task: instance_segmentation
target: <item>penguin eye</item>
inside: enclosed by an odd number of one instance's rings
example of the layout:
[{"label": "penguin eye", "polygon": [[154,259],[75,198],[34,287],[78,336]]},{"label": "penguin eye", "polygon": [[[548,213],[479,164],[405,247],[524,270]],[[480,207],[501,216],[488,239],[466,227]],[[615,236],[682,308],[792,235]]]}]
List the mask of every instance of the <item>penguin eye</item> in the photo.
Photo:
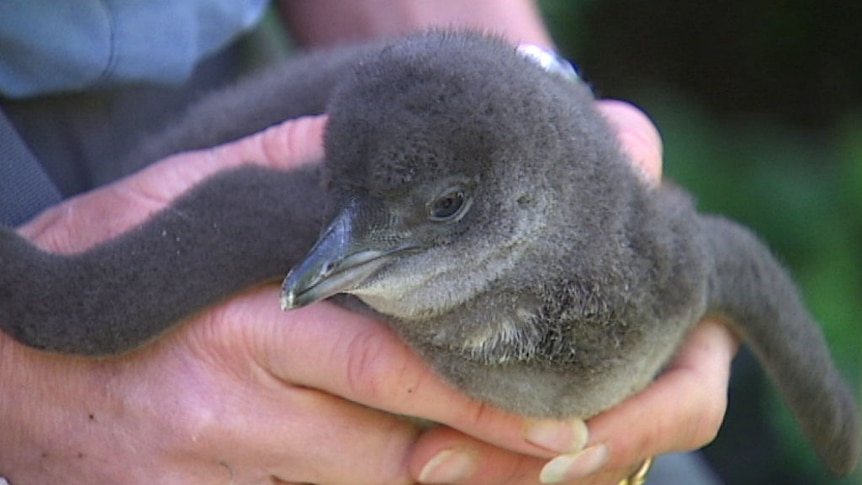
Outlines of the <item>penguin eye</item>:
[{"label": "penguin eye", "polygon": [[467,206],[467,196],[464,190],[460,188],[456,188],[446,192],[432,201],[428,205],[428,217],[431,221],[440,222],[450,222],[458,219],[466,212]]}]

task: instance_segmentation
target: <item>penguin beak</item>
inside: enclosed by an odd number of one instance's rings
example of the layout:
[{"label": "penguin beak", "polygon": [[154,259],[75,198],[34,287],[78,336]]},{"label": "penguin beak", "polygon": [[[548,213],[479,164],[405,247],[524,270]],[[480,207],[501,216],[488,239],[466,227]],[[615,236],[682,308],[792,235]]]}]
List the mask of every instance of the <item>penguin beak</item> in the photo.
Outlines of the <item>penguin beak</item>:
[{"label": "penguin beak", "polygon": [[302,307],[340,293],[348,293],[374,274],[383,266],[400,254],[415,248],[414,246],[388,243],[374,243],[376,241],[391,239],[379,237],[381,231],[369,231],[360,229],[379,225],[358,222],[357,219],[364,219],[368,217],[357,217],[360,212],[353,207],[343,210],[325,230],[307,256],[287,274],[282,286],[281,297],[281,307],[285,311]]}]

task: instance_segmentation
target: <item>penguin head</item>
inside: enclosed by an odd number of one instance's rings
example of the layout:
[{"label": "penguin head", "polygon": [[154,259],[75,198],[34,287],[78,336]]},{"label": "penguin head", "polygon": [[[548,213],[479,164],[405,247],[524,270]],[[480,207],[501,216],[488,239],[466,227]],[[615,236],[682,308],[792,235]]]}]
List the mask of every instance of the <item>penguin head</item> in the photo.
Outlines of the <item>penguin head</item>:
[{"label": "penguin head", "polygon": [[[383,49],[376,57],[359,62],[352,78],[344,81],[331,100],[326,137],[325,188],[328,194],[327,224],[307,258],[293,269],[284,282],[281,305],[286,309],[302,306],[337,293],[352,293],[381,313],[404,319],[429,317],[459,305],[511,270],[524,250],[539,240],[561,205],[569,204],[571,151],[595,151],[595,134],[578,119],[594,116],[589,89],[546,70],[499,39],[475,35],[432,33],[406,39]],[[576,177],[589,178],[596,168],[577,171]]]}]

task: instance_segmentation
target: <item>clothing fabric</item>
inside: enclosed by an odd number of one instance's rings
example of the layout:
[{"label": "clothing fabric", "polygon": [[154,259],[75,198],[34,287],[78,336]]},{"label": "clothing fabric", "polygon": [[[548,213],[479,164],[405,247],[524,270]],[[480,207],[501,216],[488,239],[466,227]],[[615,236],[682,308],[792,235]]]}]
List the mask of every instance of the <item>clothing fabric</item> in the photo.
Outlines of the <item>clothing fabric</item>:
[{"label": "clothing fabric", "polygon": [[53,93],[75,91],[135,82],[177,84],[186,80],[200,60],[224,47],[232,40],[258,23],[267,5],[267,0],[78,0],[70,2],[51,0],[0,0],[0,93],[9,98],[23,98]]},{"label": "clothing fabric", "polygon": [[46,207],[58,203],[61,199],[60,194],[29,149],[25,145],[7,117],[0,110],[0,224],[15,226],[29,219]]}]

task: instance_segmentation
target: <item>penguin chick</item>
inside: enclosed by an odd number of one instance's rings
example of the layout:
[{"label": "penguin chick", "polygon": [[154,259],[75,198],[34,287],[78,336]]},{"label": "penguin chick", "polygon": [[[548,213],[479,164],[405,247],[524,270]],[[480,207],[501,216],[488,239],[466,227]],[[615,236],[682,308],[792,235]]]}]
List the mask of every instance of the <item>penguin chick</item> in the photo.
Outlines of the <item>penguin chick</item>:
[{"label": "penguin chick", "polygon": [[518,414],[545,417],[591,417],[645,388],[672,356],[689,329],[709,314],[728,320],[759,355],[826,465],[840,475],[855,467],[859,442],[855,401],[833,365],[822,335],[803,307],[791,280],[762,244],[743,227],[722,218],[698,215],[686,194],[667,185],[655,189],[642,181],[621,153],[611,132],[593,106],[591,92],[582,84],[548,72],[496,41],[466,36],[430,35],[392,46],[362,65],[333,95],[327,138],[328,224],[310,254],[284,279],[282,304],[288,310],[340,293],[352,294],[378,313],[446,379],[472,396]]},{"label": "penguin chick", "polygon": [[[466,393],[507,410],[530,416],[587,418],[610,407],[648,385],[700,317],[713,314],[728,320],[756,351],[827,466],[838,474],[850,473],[859,453],[854,399],[835,370],[818,327],[806,313],[787,274],[747,230],[721,218],[698,215],[686,194],[668,185],[654,188],[643,183],[622,155],[584,85],[546,71],[499,40],[471,34],[428,33],[327,63],[320,76],[264,75],[210,98],[147,149],[148,157],[227,141],[275,121],[323,109],[315,102],[299,109],[289,100],[309,89],[307,99],[330,100],[324,171],[304,170],[284,173],[261,169],[241,169],[211,178],[136,229],[91,250],[67,257],[42,253],[7,228],[0,229],[0,327],[24,344],[64,353],[103,355],[125,352],[147,342],[196,311],[246,287],[277,277],[282,268],[295,266],[283,284],[282,306],[293,309],[338,293],[350,293],[379,314],[444,377]],[[324,183],[326,212],[316,212],[324,197],[317,187]],[[249,120],[249,127],[238,127],[229,120]],[[261,91],[279,103],[262,103]]]}]

